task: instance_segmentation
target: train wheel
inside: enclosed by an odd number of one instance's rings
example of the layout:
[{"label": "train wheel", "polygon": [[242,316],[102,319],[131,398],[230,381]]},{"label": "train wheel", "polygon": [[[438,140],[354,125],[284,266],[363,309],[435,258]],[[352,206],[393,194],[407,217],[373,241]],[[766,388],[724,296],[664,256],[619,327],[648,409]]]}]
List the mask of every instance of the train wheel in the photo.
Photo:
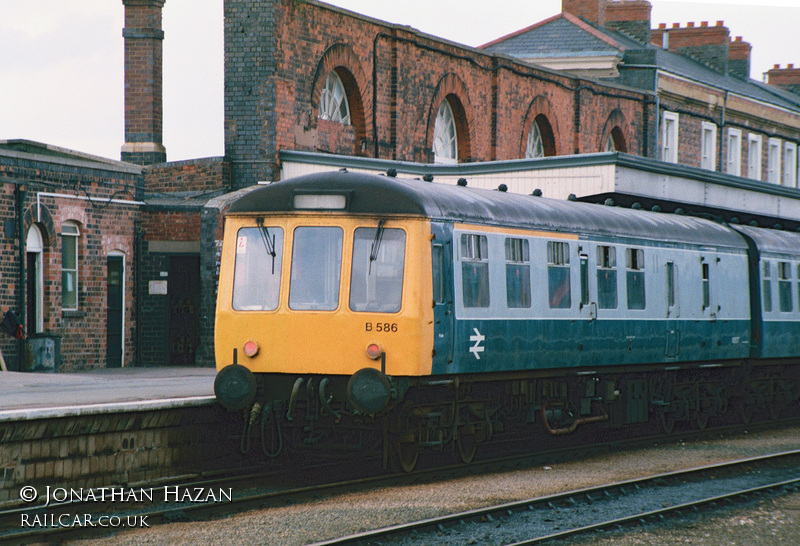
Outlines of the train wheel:
[{"label": "train wheel", "polygon": [[674,413],[668,412],[664,409],[659,409],[658,414],[659,426],[663,433],[668,435],[673,432],[676,421]]},{"label": "train wheel", "polygon": [[749,424],[752,420],[755,410],[754,405],[748,401],[743,399],[737,403],[741,420],[744,424]]},{"label": "train wheel", "polygon": [[395,461],[401,470],[408,473],[413,471],[419,459],[419,450],[413,441],[409,442],[409,441],[396,440],[394,444],[394,449]]},{"label": "train wheel", "polygon": [[477,443],[474,431],[470,426],[460,426],[458,432],[458,436],[456,441],[458,453],[461,461],[466,464],[470,463],[473,460],[477,450]]},{"label": "train wheel", "polygon": [[703,430],[707,427],[710,415],[711,414],[701,409],[695,414],[694,420],[696,425],[698,429]]}]

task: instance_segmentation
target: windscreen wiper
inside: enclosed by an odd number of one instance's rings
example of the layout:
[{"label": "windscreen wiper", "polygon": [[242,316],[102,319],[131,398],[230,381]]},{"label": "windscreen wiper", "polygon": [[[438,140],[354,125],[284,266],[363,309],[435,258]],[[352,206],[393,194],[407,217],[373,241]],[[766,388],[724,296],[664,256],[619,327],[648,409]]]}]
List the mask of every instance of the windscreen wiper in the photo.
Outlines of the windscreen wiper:
[{"label": "windscreen wiper", "polygon": [[383,226],[386,220],[381,219],[378,224],[375,235],[372,245],[369,260],[368,275],[371,274],[371,268],[372,262],[376,261],[378,256],[379,251],[382,240],[384,230]]},{"label": "windscreen wiper", "polygon": [[270,235],[268,228],[263,225],[264,219],[260,217],[256,219],[256,223],[259,228],[259,233],[261,234],[261,238],[264,243],[267,253],[272,256],[272,273],[274,276],[275,270],[275,260],[276,256],[275,245],[275,235]]}]

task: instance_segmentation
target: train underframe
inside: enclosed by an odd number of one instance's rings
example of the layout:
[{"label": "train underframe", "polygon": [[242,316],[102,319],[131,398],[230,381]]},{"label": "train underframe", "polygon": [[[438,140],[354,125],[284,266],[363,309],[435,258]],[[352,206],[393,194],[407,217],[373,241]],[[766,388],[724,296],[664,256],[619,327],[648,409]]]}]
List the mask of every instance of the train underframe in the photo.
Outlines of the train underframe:
[{"label": "train underframe", "polygon": [[635,367],[605,371],[586,370],[500,374],[482,374],[419,378],[390,377],[379,387],[382,409],[374,414],[356,408],[365,404],[353,403],[352,380],[341,376],[257,376],[258,391],[255,403],[245,413],[240,447],[244,453],[258,443],[268,459],[316,454],[325,457],[350,456],[354,453],[382,457],[384,466],[411,471],[424,453],[451,451],[457,461],[471,463],[481,445],[491,445],[494,438],[514,438],[536,447],[538,438],[579,435],[599,441],[613,434],[642,433],[648,426],[670,435],[677,426],[700,429],[723,424],[748,423],[754,420],[778,420],[784,413],[800,411],[800,362],[746,360],[687,365]]}]

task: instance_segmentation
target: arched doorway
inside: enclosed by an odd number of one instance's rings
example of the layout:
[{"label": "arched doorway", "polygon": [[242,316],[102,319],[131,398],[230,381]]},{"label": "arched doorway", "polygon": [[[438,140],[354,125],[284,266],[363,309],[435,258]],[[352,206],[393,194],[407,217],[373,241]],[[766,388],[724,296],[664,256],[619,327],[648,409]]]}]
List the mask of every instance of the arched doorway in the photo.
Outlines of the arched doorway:
[{"label": "arched doorway", "polygon": [[44,329],[44,318],[43,314],[44,304],[43,259],[44,244],[42,234],[38,226],[33,225],[29,228],[26,240],[26,270],[27,274],[26,313],[26,329],[28,334],[41,333]]}]

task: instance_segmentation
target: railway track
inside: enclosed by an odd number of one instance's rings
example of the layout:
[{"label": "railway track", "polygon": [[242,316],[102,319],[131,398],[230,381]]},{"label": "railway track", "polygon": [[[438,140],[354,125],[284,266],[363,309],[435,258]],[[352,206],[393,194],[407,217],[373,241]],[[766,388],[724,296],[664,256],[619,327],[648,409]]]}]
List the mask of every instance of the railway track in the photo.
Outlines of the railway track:
[{"label": "railway track", "polygon": [[419,544],[470,544],[527,545],[559,540],[594,531],[618,529],[631,524],[644,524],[716,507],[721,504],[747,500],[756,496],[785,494],[800,491],[800,450],[787,452],[648,477],[493,506],[356,534],[318,543],[314,546],[367,545],[393,543],[408,545]]},{"label": "railway track", "polygon": [[[150,527],[174,521],[206,520],[254,509],[260,509],[327,497],[342,493],[384,487],[429,482],[541,465],[546,461],[561,462],[621,449],[642,447],[663,441],[662,435],[583,447],[577,451],[574,446],[527,456],[515,455],[478,461],[470,465],[436,465],[409,473],[385,475],[379,472],[376,461],[373,474],[365,475],[362,464],[356,468],[348,468],[339,462],[302,468],[302,472],[287,480],[287,469],[279,468],[269,472],[261,471],[244,475],[218,473],[213,476],[187,476],[180,480],[124,487],[81,489],[67,502],[61,497],[70,496],[70,490],[64,488],[58,493],[42,490],[39,501],[0,510],[0,541],[23,543],[36,539],[57,540],[114,533],[133,527]],[[90,514],[92,518],[90,525],[74,525],[74,517]],[[683,434],[681,438],[707,437],[710,431]],[[740,427],[717,429],[713,433],[736,432]],[[749,430],[775,428],[770,423]],[[106,517],[105,526],[97,520]],[[336,481],[330,480],[330,476],[337,476]],[[140,491],[151,493],[148,497]]]}]

